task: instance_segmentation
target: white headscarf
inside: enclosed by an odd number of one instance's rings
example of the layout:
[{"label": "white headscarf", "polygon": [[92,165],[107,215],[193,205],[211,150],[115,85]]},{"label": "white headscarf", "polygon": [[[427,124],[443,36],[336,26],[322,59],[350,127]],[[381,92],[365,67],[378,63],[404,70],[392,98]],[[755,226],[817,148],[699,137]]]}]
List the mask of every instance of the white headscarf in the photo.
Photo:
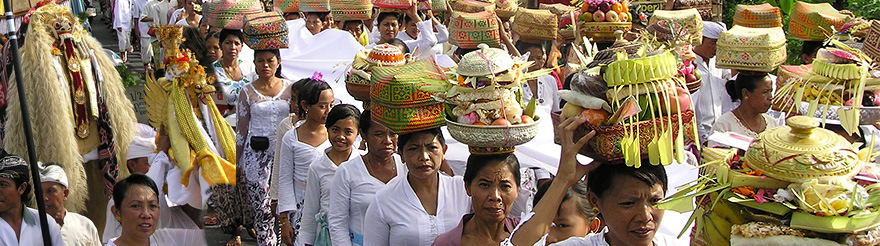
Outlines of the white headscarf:
[{"label": "white headscarf", "polygon": [[60,184],[66,188],[69,184],[67,175],[61,167],[57,165],[49,165],[42,168],[40,172],[40,182],[54,182]]},{"label": "white headscarf", "polygon": [[704,21],[703,22],[703,37],[713,39],[718,39],[721,33],[722,32],[727,30],[726,25],[726,24],[720,22]]}]

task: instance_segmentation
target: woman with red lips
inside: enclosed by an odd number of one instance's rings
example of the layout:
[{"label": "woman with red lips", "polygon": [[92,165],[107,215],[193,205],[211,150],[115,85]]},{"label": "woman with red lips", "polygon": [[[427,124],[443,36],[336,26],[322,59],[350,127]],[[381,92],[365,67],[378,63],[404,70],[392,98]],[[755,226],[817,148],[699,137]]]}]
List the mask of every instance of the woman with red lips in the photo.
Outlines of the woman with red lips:
[{"label": "woman with red lips", "polygon": [[111,212],[122,225],[122,231],[120,236],[109,241],[108,246],[152,245],[160,245],[157,240],[153,235],[157,228],[159,213],[158,189],[154,181],[145,175],[141,174],[134,174],[120,181],[114,187],[113,193],[114,204],[111,208]]},{"label": "woman with red lips", "polygon": [[340,164],[360,156],[357,150],[353,147],[359,133],[358,126],[360,119],[360,112],[355,106],[348,104],[342,104],[333,107],[327,117],[326,124],[330,147],[323,149],[318,158],[309,166],[307,183],[302,214],[307,215],[302,217],[300,231],[296,238],[298,245],[328,245],[330,240],[326,218],[330,205],[330,193],[333,178]]},{"label": "woman with red lips", "polygon": [[497,245],[510,236],[518,222],[520,218],[508,218],[512,206],[518,195],[520,180],[520,166],[515,154],[503,154],[470,155],[467,161],[467,166],[464,176],[465,189],[467,194],[472,197],[471,207],[474,213],[463,215],[458,226],[436,238],[432,245],[450,246],[467,245]]},{"label": "woman with red lips", "polygon": [[365,245],[419,245],[426,246],[431,245],[435,238],[455,227],[463,215],[470,211],[470,200],[465,192],[464,182],[461,176],[451,177],[439,172],[447,147],[440,127],[400,135],[398,139],[398,150],[408,170],[407,175],[393,181],[377,192],[366,213],[365,224],[370,225],[364,229]]},{"label": "woman with red lips", "polygon": [[278,211],[282,242],[292,245],[299,230],[303,201],[307,184],[307,177],[310,164],[319,156],[319,151],[330,147],[327,130],[325,126],[326,119],[334,101],[333,91],[326,82],[312,79],[303,79],[304,83],[298,93],[298,114],[303,116],[304,122],[293,129],[286,132],[282,139],[279,159],[278,202],[277,211]]},{"label": "woman with red lips", "polygon": [[361,135],[367,145],[368,152],[340,165],[334,176],[330,193],[330,206],[327,218],[332,245],[339,246],[364,245],[364,227],[373,225],[365,222],[364,216],[369,205],[373,200],[375,193],[396,177],[406,175],[405,167],[395,152],[398,138],[397,134],[372,119],[369,110],[365,110],[361,115],[359,126]]},{"label": "woman with red lips", "polygon": [[270,211],[271,199],[268,192],[270,175],[274,162],[274,152],[276,128],[281,121],[289,115],[289,99],[291,95],[291,82],[280,77],[280,53],[276,48],[267,50],[255,50],[254,58],[258,79],[242,88],[238,98],[237,113],[237,140],[238,160],[236,167],[238,177],[237,186],[244,188],[246,195],[243,214],[244,225],[251,225],[252,220],[257,240],[259,245],[276,245],[275,225],[275,215]]},{"label": "woman with red lips", "polygon": [[771,101],[773,94],[773,80],[765,74],[752,74],[740,73],[735,80],[728,81],[726,85],[727,91],[734,102],[740,101],[740,105],[735,109],[720,116],[715,122],[712,128],[713,132],[735,132],[739,134],[753,138],[765,130],[779,126],[779,122],[767,113],[771,106]]}]

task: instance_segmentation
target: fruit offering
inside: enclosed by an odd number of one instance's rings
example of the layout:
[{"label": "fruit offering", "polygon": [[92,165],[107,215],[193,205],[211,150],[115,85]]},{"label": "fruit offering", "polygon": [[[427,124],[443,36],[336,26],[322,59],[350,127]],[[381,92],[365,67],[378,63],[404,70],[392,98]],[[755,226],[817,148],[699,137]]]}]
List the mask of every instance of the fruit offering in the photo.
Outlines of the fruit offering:
[{"label": "fruit offering", "polygon": [[628,22],[632,20],[628,8],[628,0],[584,0],[580,8],[581,13],[577,20],[587,22]]},{"label": "fruit offering", "polygon": [[448,81],[426,81],[421,90],[434,92],[437,99],[447,103],[447,109],[450,120],[458,123],[472,125],[498,125],[502,126],[515,125],[534,122],[534,105],[525,106],[522,101],[522,81],[548,73],[545,69],[523,74],[522,68],[530,66],[530,62],[525,62],[512,59],[504,50],[489,47],[481,43],[480,49],[464,55],[455,71],[447,74]]}]

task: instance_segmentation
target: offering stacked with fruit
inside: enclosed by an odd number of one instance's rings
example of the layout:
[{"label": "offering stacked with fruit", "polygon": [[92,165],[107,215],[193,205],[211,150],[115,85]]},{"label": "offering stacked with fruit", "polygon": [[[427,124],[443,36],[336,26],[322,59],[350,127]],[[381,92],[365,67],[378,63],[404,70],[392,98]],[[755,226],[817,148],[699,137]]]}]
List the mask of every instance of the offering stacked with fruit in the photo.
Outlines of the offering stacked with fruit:
[{"label": "offering stacked with fruit", "polygon": [[447,104],[448,120],[467,125],[499,125],[506,126],[511,125],[526,124],[534,122],[534,101],[526,108],[522,101],[522,81],[549,73],[546,69],[525,73],[522,69],[528,67],[533,63],[511,58],[505,51],[480,44],[479,49],[463,56],[460,63],[453,71],[448,73],[446,81],[423,79],[425,83],[421,89],[425,91],[435,92],[435,98]]},{"label": "offering stacked with fruit", "polygon": [[625,0],[583,0],[581,7],[581,13],[578,18],[579,21],[588,22],[628,22],[632,20],[628,10],[629,1]]},{"label": "offering stacked with fruit", "polygon": [[581,5],[577,19],[577,24],[580,35],[590,38],[597,42],[613,42],[615,39],[613,33],[618,30],[628,32],[632,27],[632,16],[629,11],[629,0],[582,0]]},{"label": "offering stacked with fruit", "polygon": [[779,88],[772,102],[784,112],[791,114],[797,113],[840,121],[845,129],[854,131],[858,124],[872,124],[880,119],[880,100],[880,78],[875,77],[870,69],[871,59],[859,50],[853,49],[833,39],[834,47],[820,49],[808,72]]},{"label": "offering stacked with fruit", "polygon": [[584,128],[595,130],[598,134],[581,153],[590,154],[594,151],[600,156],[610,161],[624,160],[627,165],[638,166],[643,157],[649,157],[651,164],[671,164],[673,160],[684,161],[685,135],[689,136],[687,142],[691,141],[695,135],[692,117],[691,98],[680,73],[694,73],[681,68],[681,64],[671,51],[662,48],[649,51],[649,45],[644,45],[634,54],[618,53],[618,60],[606,66],[583,70],[573,75],[570,90],[561,90],[558,94],[566,103],[561,114],[566,117],[580,116],[589,119]]}]

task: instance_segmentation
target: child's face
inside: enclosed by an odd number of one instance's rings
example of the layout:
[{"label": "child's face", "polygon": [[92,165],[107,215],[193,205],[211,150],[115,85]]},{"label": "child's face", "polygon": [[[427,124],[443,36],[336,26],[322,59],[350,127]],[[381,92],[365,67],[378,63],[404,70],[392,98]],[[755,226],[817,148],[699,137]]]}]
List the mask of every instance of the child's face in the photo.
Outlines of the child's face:
[{"label": "child's face", "polygon": [[306,28],[310,31],[312,35],[315,35],[323,30],[325,26],[323,22],[317,15],[311,14],[306,17]]},{"label": "child's face", "polygon": [[352,23],[345,25],[345,30],[353,35],[355,39],[359,38],[362,35],[363,31],[363,24],[361,23]]}]

